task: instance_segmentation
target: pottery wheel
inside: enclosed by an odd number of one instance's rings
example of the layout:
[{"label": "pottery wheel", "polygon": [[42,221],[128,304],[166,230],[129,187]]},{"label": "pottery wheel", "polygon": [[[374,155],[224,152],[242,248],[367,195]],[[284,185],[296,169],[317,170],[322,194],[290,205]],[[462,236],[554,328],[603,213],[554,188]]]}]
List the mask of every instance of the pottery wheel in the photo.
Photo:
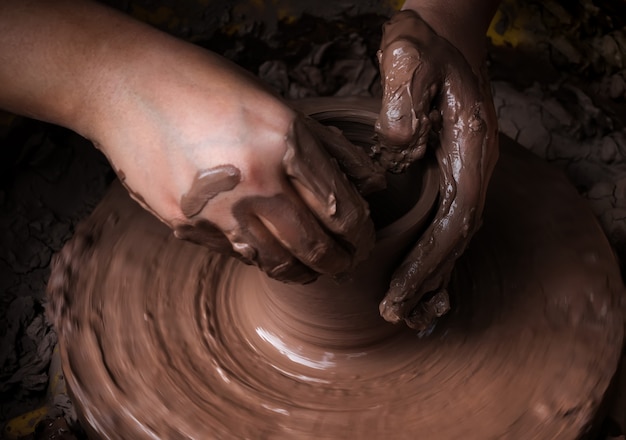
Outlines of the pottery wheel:
[{"label": "pottery wheel", "polygon": [[[87,431],[96,438],[276,438],[575,439],[589,432],[605,398],[618,363],[623,329],[621,306],[623,286],[613,254],[594,217],[563,176],[505,138],[488,196],[483,226],[456,267],[450,286],[452,309],[426,337],[402,327],[381,323],[383,337],[345,344],[327,328],[318,329],[325,337],[316,338],[315,325],[308,323],[316,306],[308,302],[286,314],[263,274],[255,269],[175,238],[170,231],[142,209],[116,184],[56,259],[49,287],[51,316],[57,328],[66,380]],[[377,312],[377,298],[357,304]],[[297,288],[290,299],[299,302]],[[339,292],[337,302],[346,300]]]}]

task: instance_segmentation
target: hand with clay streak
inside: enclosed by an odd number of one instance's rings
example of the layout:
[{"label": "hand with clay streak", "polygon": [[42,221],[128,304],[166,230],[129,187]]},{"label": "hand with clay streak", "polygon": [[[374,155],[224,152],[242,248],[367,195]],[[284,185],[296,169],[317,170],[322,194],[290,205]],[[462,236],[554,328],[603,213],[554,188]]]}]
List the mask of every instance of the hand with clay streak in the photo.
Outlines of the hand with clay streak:
[{"label": "hand with clay streak", "polygon": [[[295,112],[245,71],[215,54],[168,35],[96,3],[61,0],[24,2],[11,0],[0,5],[2,36],[0,40],[0,107],[71,128],[89,139],[104,152],[134,199],[172,228],[177,236],[235,256],[248,263],[257,265],[271,276],[284,281],[310,282],[320,274],[343,274],[367,255],[375,239],[367,205],[356,188],[366,192],[385,179],[364,151],[355,148],[337,131],[320,125]],[[29,50],[13,50],[18,43]]]},{"label": "hand with clay streak", "polygon": [[[440,170],[439,200],[434,219],[393,275],[388,292],[380,305],[381,316],[394,323],[403,320],[412,328],[424,330],[449,309],[447,287],[454,264],[479,226],[489,180],[498,155],[497,138],[497,122],[487,79],[482,69],[482,57],[475,57],[474,65],[451,43],[439,35],[413,10],[404,10],[395,15],[384,27],[379,59],[383,84],[383,102],[377,126],[379,161],[391,172],[401,172],[413,161],[421,159],[430,147],[434,150]],[[448,23],[439,27],[446,30],[450,27]]]}]

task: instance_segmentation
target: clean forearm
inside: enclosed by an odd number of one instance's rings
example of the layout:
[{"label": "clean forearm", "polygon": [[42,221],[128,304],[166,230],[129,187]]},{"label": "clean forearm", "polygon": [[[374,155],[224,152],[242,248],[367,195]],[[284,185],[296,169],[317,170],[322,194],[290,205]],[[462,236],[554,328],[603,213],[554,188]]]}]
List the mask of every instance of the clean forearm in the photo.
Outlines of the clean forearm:
[{"label": "clean forearm", "polygon": [[116,58],[131,57],[135,41],[151,29],[95,3],[63,0],[43,1],[6,0],[0,3],[0,98],[0,107],[13,112],[65,126],[80,132],[89,130],[89,120],[97,110],[93,103],[111,93],[112,66],[120,64]]},{"label": "clean forearm", "polygon": [[462,52],[471,65],[475,67],[479,66],[484,59],[485,43],[485,34],[501,0],[407,0],[402,9],[410,9],[415,11],[441,36],[445,38]]}]

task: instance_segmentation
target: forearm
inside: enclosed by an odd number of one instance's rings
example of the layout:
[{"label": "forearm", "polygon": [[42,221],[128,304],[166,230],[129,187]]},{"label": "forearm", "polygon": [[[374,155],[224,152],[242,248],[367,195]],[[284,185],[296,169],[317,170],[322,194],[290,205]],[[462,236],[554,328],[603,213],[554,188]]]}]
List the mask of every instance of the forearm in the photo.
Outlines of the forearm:
[{"label": "forearm", "polygon": [[475,68],[482,63],[485,53],[485,34],[501,0],[407,0],[402,8],[416,11],[438,34],[446,39],[461,51],[470,64]]},{"label": "forearm", "polygon": [[65,0],[41,1],[6,0],[0,3],[0,97],[0,107],[13,112],[68,127],[80,132],[89,131],[90,120],[95,119],[96,103],[111,98],[115,66],[122,65],[125,58],[131,59],[140,39],[152,32],[150,28],[98,4],[84,1],[71,1]]}]

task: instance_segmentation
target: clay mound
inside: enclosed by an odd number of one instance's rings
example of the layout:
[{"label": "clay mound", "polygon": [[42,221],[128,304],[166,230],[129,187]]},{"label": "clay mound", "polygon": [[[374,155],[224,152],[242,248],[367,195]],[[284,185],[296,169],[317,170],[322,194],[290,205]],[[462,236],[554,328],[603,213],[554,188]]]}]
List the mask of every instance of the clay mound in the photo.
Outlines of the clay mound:
[{"label": "clay mound", "polygon": [[[576,439],[590,430],[618,365],[624,321],[620,309],[623,286],[612,251],[589,209],[561,174],[503,138],[500,158],[488,195],[483,226],[457,264],[450,288],[452,308],[428,337],[419,338],[413,331],[378,321],[381,337],[341,344],[343,330],[323,325],[314,332],[319,310],[329,310],[327,296],[321,308],[294,288],[289,302],[284,299],[285,288],[274,295],[275,284],[253,268],[174,238],[170,231],[133,202],[118,184],[113,188],[56,259],[49,286],[51,315],[57,328],[65,375],[83,422],[92,435],[113,438],[456,438]],[[338,301],[376,312],[379,295],[349,289]],[[302,308],[284,307],[295,299],[302,302]],[[358,323],[358,319],[346,315],[346,324]],[[336,330],[335,338],[320,338]]]}]

